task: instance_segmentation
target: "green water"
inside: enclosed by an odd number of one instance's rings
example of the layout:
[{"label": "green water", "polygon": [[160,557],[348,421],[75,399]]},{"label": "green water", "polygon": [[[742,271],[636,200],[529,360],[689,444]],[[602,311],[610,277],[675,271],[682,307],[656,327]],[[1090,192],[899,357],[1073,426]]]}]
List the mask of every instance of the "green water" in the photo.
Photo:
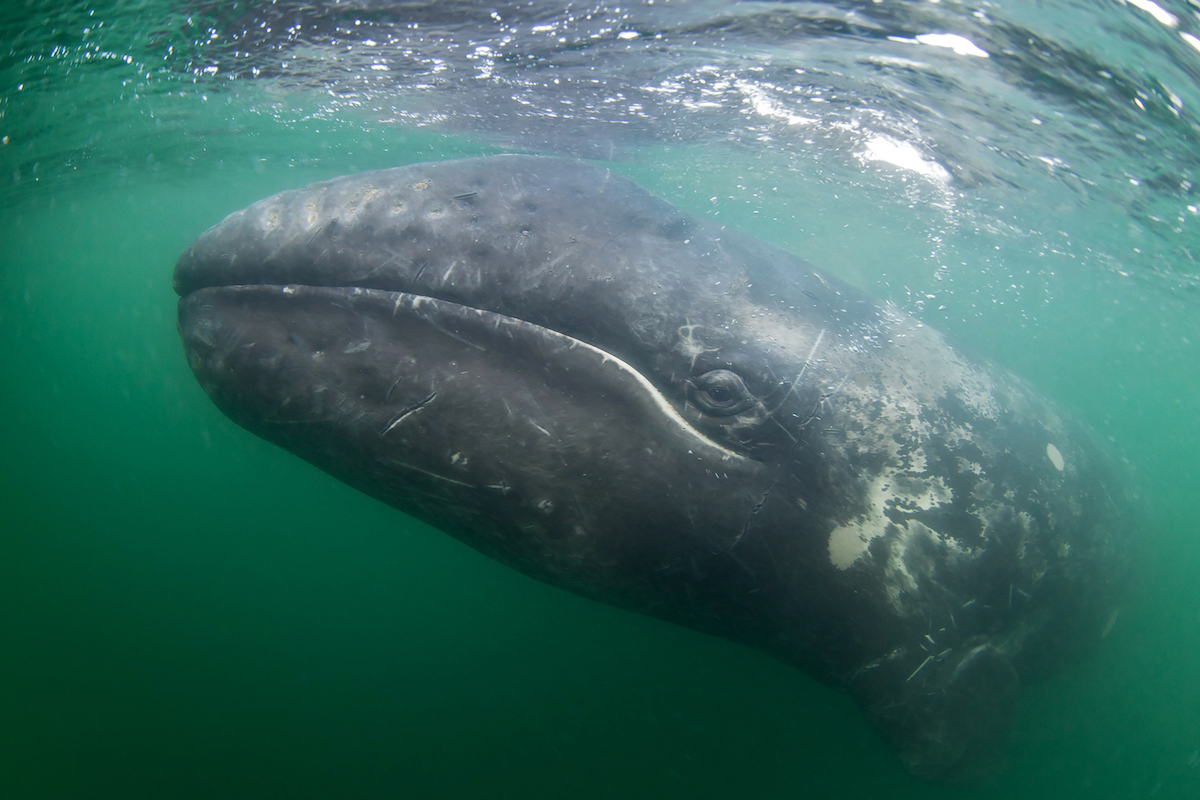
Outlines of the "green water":
[{"label": "green water", "polygon": [[[339,483],[234,426],[213,407],[188,372],[175,331],[171,270],[179,253],[199,232],[231,211],[270,193],[347,172],[497,151],[484,137],[380,123],[351,112],[334,119],[309,97],[243,89],[222,94],[146,64],[63,68],[17,90],[22,68],[13,45],[0,113],[0,421],[0,798],[430,797],[699,798],[763,797],[1196,798],[1200,791],[1200,293],[1186,281],[1162,279],[1161,253],[1200,247],[1194,227],[1166,247],[1130,221],[1120,203],[1062,204],[1051,193],[975,187],[947,212],[906,191],[880,197],[832,168],[805,173],[760,154],[718,144],[633,146],[614,167],[684,207],[750,230],[903,307],[1026,377],[1098,430],[1132,464],[1146,508],[1144,579],[1099,650],[1070,670],[1025,692],[1004,773],[980,789],[946,789],[909,778],[848,699],[755,652],[580,599],[524,578]],[[158,29],[137,15],[151,4],[110,18],[136,43]],[[5,24],[28,38],[79,40],[17,16]]]}]

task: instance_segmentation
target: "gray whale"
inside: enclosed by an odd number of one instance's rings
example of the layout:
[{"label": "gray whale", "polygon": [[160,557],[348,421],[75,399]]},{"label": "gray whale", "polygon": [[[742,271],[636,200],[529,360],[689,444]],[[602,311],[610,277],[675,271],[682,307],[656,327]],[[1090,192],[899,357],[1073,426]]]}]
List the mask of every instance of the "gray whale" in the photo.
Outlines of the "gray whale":
[{"label": "gray whale", "polygon": [[852,695],[911,772],[936,781],[970,781],[999,767],[1021,684],[1049,674],[1100,637],[1127,581],[1134,526],[1122,473],[1086,431],[1015,376],[955,349],[936,331],[778,249],[688,215],[605,169],[570,160],[509,155],[411,166],[344,177],[275,195],[233,214],[200,236],[177,261],[178,327],[191,368],[208,396],[236,423],[369,494],[540,580],[582,595],[754,647]]}]

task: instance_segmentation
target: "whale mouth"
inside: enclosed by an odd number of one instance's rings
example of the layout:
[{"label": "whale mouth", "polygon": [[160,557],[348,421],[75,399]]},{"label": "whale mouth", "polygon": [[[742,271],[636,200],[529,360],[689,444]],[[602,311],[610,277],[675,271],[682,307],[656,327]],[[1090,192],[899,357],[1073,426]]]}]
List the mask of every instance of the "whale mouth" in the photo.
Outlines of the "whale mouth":
[{"label": "whale mouth", "polygon": [[333,273],[325,274],[294,265],[283,268],[268,259],[264,261],[250,248],[234,249],[225,253],[219,262],[198,257],[193,252],[194,244],[179,259],[172,277],[173,290],[181,299],[200,291],[227,289],[243,291],[251,287],[267,287],[287,295],[314,290],[318,290],[331,297],[339,293],[354,297],[365,292],[405,293],[441,300],[452,300],[433,292],[410,292],[406,281],[390,275],[377,275],[372,278],[346,279]]},{"label": "whale mouth", "polygon": [[[294,397],[299,392],[323,391],[320,384],[357,394],[362,403],[390,382],[375,413],[386,417],[415,399],[398,400],[411,382],[404,372],[443,371],[467,357],[492,360],[496,368],[487,373],[492,384],[510,358],[513,381],[525,395],[542,389],[529,375],[537,369],[570,373],[569,388],[578,392],[606,391],[648,419],[656,419],[689,454],[728,463],[753,463],[750,459],[719,444],[689,423],[654,383],[619,356],[581,340],[525,320],[425,295],[348,286],[246,284],[196,288],[179,300],[178,327],[191,367],[208,394],[235,419],[277,419],[277,411],[306,407]],[[396,377],[382,374],[387,364],[396,364]],[[251,402],[246,399],[256,392],[273,398]],[[501,395],[507,387],[493,384],[488,391]],[[433,378],[427,394],[440,392]]]}]

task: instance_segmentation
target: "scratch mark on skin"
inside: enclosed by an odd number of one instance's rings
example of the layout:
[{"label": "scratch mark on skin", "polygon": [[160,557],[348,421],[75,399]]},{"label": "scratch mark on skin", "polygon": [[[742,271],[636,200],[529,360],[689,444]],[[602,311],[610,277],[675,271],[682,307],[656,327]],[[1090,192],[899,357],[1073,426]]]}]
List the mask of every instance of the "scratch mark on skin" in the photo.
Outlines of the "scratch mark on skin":
[{"label": "scratch mark on skin", "polygon": [[390,400],[390,395],[398,385],[403,378],[403,374],[401,374],[392,384],[385,395],[384,402],[386,405]]},{"label": "scratch mark on skin", "polygon": [[421,401],[403,410],[379,435],[382,437],[391,431],[405,419],[414,413],[427,406],[432,402],[437,395],[436,390]]},{"label": "scratch mark on skin", "polygon": [[853,683],[862,673],[877,668],[889,657],[885,656],[874,660],[859,667],[859,668],[849,680],[848,683]]},{"label": "scratch mark on skin", "polygon": [[245,329],[239,326],[235,331],[227,346],[228,351],[231,352],[238,348],[245,334]]},{"label": "scratch mark on skin", "polygon": [[801,369],[778,404],[775,409],[770,412],[772,414],[779,410],[796,389],[802,379],[814,357],[821,343],[826,332],[826,329],[821,329]]},{"label": "scratch mark on skin", "polygon": [[347,397],[345,391],[324,377],[319,377],[319,379],[324,386],[336,393],[339,397],[339,409],[340,407],[340,403],[344,401]]},{"label": "scratch mark on skin", "polygon": [[748,517],[740,533],[734,539],[726,552],[731,552],[747,533],[754,518],[761,510],[764,506],[770,494],[774,489],[778,482],[777,480],[766,490],[758,501],[752,508]]},{"label": "scratch mark on skin", "polygon": [[773,416],[767,417],[778,426],[783,432],[786,435],[792,440],[793,444],[797,444],[799,440],[793,435],[789,429]]},{"label": "scratch mark on skin", "polygon": [[482,352],[486,352],[487,348],[484,346],[469,340],[450,331],[434,322],[432,318],[427,318],[428,323],[440,332],[466,345]]},{"label": "scratch mark on skin", "polygon": [[[532,423],[533,418],[545,418],[549,420],[550,416],[527,388],[521,387],[524,402],[537,411],[536,415],[532,415],[527,419]],[[534,427],[538,427],[549,435],[551,434],[538,426]]]},{"label": "scratch mark on skin", "polygon": [[[832,390],[824,394],[818,399],[809,415],[800,422],[798,428],[802,429],[808,426],[813,420],[817,419],[821,411],[825,406],[826,402],[833,397],[838,394],[849,378],[848,373]],[[835,429],[826,432],[835,432]]]},{"label": "scratch mark on skin", "polygon": [[912,680],[924,667],[928,662],[934,658],[934,656],[930,655],[922,662],[920,666],[910,674],[906,680],[907,683]]},{"label": "scratch mark on skin", "polygon": [[475,488],[470,484],[456,480],[406,463],[389,459],[386,463],[414,471],[432,478],[452,484],[469,488]]},{"label": "scratch mark on skin", "polygon": [[394,264],[400,266],[400,257],[398,253],[389,249],[386,252],[389,257],[370,269],[369,275],[376,275],[390,266]]}]

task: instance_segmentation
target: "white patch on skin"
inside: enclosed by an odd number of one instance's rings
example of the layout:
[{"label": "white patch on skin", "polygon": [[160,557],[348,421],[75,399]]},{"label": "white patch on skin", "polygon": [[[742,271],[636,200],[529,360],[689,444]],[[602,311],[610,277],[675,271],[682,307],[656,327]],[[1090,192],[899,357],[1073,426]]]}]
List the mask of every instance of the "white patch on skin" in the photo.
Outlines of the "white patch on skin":
[{"label": "white patch on skin", "polygon": [[[942,565],[971,555],[972,551],[950,537],[946,537],[915,519],[911,519],[893,527],[897,534],[890,550],[887,564],[884,571],[886,582],[885,591],[894,608],[902,615],[906,615],[903,593],[917,591],[921,579],[930,577],[929,565]],[[931,547],[940,552],[937,557],[931,558],[928,553]],[[916,547],[915,551],[910,555],[910,549]]]},{"label": "white patch on skin", "polygon": [[[866,512],[832,530],[827,546],[831,563],[840,570],[849,569],[868,553],[872,542],[887,534],[886,550],[882,552],[884,588],[898,614],[907,615],[905,595],[920,590],[922,581],[934,580],[932,563],[972,558],[975,550],[952,536],[911,518],[893,523],[888,511],[929,511],[953,503],[954,496],[943,475],[933,474],[934,454],[945,447],[953,448],[973,441],[974,428],[945,404],[951,399],[963,408],[967,421],[998,420],[1002,405],[992,374],[960,357],[937,333],[887,305],[882,310],[880,323],[851,341],[840,335],[826,350],[830,368],[850,374],[839,394],[837,409],[847,460],[867,458],[883,462],[867,479]],[[982,480],[974,485],[987,487],[984,465],[960,457],[954,465],[960,473],[972,473]],[[930,552],[941,552],[931,561]],[[937,442],[938,451],[928,449]]]},{"label": "white patch on skin", "polygon": [[[936,402],[952,391],[973,414],[982,419],[996,419],[1000,412],[995,393],[996,387],[990,375],[959,356],[940,334],[918,323],[888,304],[882,312],[888,325],[877,336],[897,345],[889,350],[888,357],[879,360],[881,384],[909,401],[909,411],[919,411],[922,406],[936,406]],[[963,424],[962,428],[969,439],[970,427]],[[911,380],[915,374],[923,379],[917,383]]]},{"label": "white patch on skin", "polygon": [[1048,443],[1046,447],[1046,453],[1053,466],[1060,472],[1064,471],[1065,462],[1060,452],[1053,443]]},{"label": "white patch on skin", "polygon": [[902,506],[908,509],[928,510],[952,501],[953,493],[940,476],[927,477],[916,475],[907,470],[891,470],[880,475],[873,481],[868,491],[869,511],[854,521],[840,526],[831,533],[828,546],[831,562],[839,569],[847,569],[866,553],[872,541],[887,532],[894,525],[885,513],[891,506]]},{"label": "white patch on skin", "polygon": [[852,566],[867,550],[870,541],[874,536],[882,534],[882,530],[875,532],[875,527],[865,520],[840,526],[831,533],[828,546],[831,561],[837,569],[844,570]]},{"label": "white patch on skin", "polygon": [[982,465],[979,464],[960,457],[957,458],[959,473],[965,473],[969,472],[978,475],[982,475],[983,473]]},{"label": "white patch on skin", "polygon": [[[1014,511],[1010,501],[996,501],[981,507],[971,513],[982,523],[984,539],[989,536],[989,532],[1000,526],[1007,526],[1016,521],[1018,538],[1015,548],[1015,554],[1022,563],[1022,572],[1036,583],[1045,574],[1048,564],[1038,542],[1038,523],[1027,511]],[[1060,549],[1060,556],[1065,552]]]}]

